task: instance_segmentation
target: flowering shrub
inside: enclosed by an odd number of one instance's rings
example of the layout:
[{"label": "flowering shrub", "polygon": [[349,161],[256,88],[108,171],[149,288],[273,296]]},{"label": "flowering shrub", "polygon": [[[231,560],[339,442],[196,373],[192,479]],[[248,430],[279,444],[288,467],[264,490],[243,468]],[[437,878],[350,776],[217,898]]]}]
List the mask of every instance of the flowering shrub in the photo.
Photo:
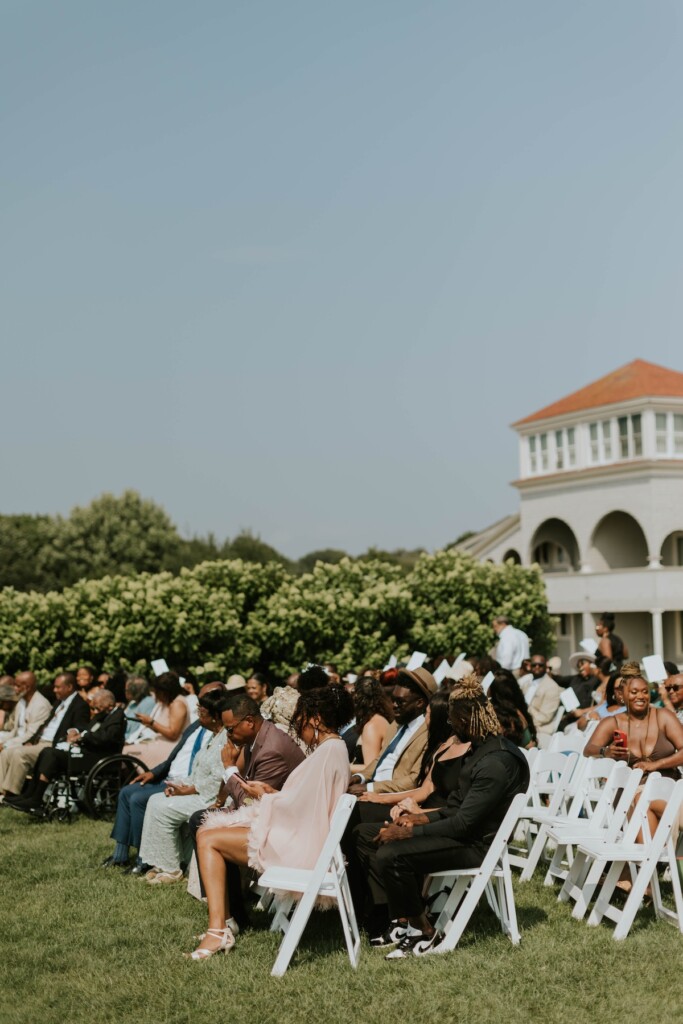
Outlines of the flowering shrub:
[{"label": "flowering shrub", "polygon": [[278,563],[255,564],[239,560],[206,562],[175,575],[163,572],[83,580],[59,593],[21,593],[9,588],[0,591],[0,670],[6,673],[29,667],[44,677],[87,660],[106,669],[144,669],[155,656],[186,665],[201,675],[206,668],[247,672],[260,668],[282,676],[309,660],[332,661],[344,669],[383,665],[392,653],[402,657],[414,647],[434,655],[487,651],[495,640],[490,624],[495,613],[506,614],[531,636],[536,650],[549,652],[554,638],[539,571],[518,566],[480,563],[457,551],[444,551],[420,557],[411,574],[381,560],[357,561],[345,558],[336,564],[318,562],[312,571],[294,578]]}]

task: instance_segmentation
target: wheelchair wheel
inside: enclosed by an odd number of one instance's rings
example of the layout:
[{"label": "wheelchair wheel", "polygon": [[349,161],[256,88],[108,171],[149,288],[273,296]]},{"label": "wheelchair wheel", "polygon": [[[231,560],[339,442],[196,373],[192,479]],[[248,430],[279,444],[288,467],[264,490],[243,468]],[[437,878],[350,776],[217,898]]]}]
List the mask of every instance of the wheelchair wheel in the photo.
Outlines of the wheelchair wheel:
[{"label": "wheelchair wheel", "polygon": [[147,766],[139,759],[131,755],[115,754],[102,759],[92,768],[86,779],[83,791],[83,803],[87,812],[91,817],[101,819],[110,819],[115,816],[118,794],[121,788],[134,780],[139,773],[147,770]]}]

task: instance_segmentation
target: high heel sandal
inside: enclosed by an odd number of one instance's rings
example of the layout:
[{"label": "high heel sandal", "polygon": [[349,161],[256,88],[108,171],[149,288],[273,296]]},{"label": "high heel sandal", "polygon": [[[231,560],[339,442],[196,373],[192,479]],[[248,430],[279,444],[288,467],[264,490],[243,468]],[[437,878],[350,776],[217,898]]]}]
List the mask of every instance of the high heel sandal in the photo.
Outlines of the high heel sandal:
[{"label": "high heel sandal", "polygon": [[231,929],[227,927],[223,929],[207,929],[204,937],[212,937],[221,939],[220,944],[217,948],[212,950],[201,947],[201,946],[192,952],[183,954],[187,958],[193,960],[205,960],[219,953],[226,953],[235,945],[235,938]]},{"label": "high heel sandal", "polygon": [[[239,934],[240,928],[235,919],[232,917],[225,920],[225,926],[231,930],[235,939]],[[207,933],[205,932],[193,936],[193,940],[200,942],[204,939]]]}]

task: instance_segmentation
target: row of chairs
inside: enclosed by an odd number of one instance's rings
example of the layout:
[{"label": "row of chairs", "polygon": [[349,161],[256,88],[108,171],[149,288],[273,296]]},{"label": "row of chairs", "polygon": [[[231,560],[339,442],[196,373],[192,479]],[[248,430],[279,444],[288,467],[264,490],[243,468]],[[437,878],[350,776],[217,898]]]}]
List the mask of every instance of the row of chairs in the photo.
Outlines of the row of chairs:
[{"label": "row of chairs", "polygon": [[[530,752],[531,781],[527,792],[514,798],[480,868],[433,873],[425,882],[425,891],[437,916],[435,926],[445,937],[435,952],[454,950],[480,900],[485,897],[513,945],[520,942],[512,881],[512,867],[521,868],[521,881],[529,881],[545,854],[549,854],[544,884],[562,883],[559,901],[573,901],[573,916],[581,920],[598,894],[587,923],[597,926],[605,917],[615,922],[614,939],[624,939],[650,885],[656,916],[675,924],[683,933],[683,898],[676,862],[677,825],[683,802],[683,780],[673,781],[651,772],[642,783],[642,772],[610,759],[584,759],[577,749],[564,753],[552,750]],[[275,977],[285,974],[317,899],[329,896],[338,907],[350,962],[356,968],[360,952],[360,938],[340,844],[356,798],[346,794],[338,803],[327,840],[315,867],[309,871],[285,867],[269,868],[258,881],[263,903],[274,914],[271,929],[285,933],[272,972]],[[657,872],[667,867],[672,881],[675,910],[663,905]],[[616,886],[625,868],[630,872],[632,887],[623,907],[613,903]],[[649,829],[647,809],[656,800],[667,805],[653,834]],[[628,814],[642,785],[634,812]]]}]

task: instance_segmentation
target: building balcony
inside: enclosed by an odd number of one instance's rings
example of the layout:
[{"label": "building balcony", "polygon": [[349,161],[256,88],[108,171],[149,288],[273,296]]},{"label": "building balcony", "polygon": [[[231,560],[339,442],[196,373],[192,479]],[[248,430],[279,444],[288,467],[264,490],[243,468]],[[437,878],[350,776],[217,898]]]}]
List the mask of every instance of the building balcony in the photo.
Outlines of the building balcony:
[{"label": "building balcony", "polygon": [[683,567],[645,567],[639,568],[612,569],[608,571],[584,572],[546,573],[544,577],[550,613],[555,615],[588,612],[597,615],[606,610],[616,613],[621,613],[657,610],[662,611],[676,611],[683,608]]}]

